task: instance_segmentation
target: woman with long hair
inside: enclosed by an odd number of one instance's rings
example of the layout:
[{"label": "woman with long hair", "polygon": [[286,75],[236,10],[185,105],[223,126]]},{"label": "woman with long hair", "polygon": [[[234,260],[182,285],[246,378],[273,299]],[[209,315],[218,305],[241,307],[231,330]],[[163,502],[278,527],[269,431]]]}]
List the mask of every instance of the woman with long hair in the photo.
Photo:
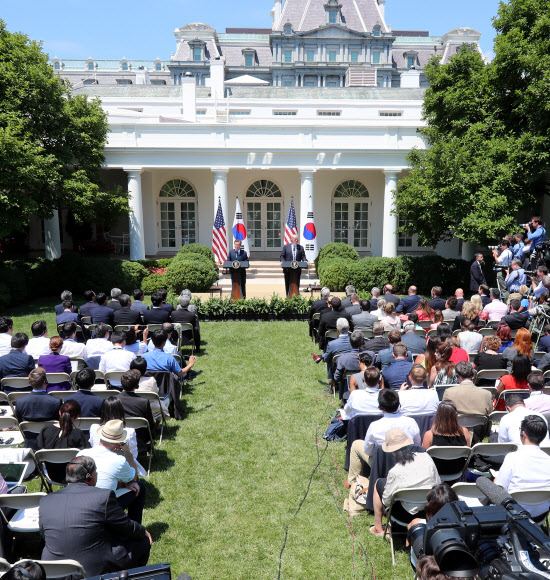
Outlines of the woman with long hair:
[{"label": "woman with long hair", "polygon": [[129,351],[133,353],[137,356],[140,356],[147,351],[147,340],[148,332],[147,327],[143,332],[143,341],[138,341],[136,334],[136,328],[133,326],[127,326],[122,330],[126,335],[126,343],[124,349]]},{"label": "woman with long hair", "polygon": [[[74,423],[81,413],[81,408],[79,403],[75,400],[68,399],[61,407],[59,413],[59,421],[53,424],[47,425],[43,428],[38,437],[38,449],[62,449],[71,448],[86,449],[91,447],[87,437],[83,431],[74,427]],[[64,482],[66,464],[53,464],[47,463],[46,467],[51,480],[58,482]]]},{"label": "woman with long hair", "polygon": [[380,298],[377,302],[377,309],[373,311],[370,312],[371,315],[376,316],[377,316],[379,321],[383,320],[385,316],[385,312],[386,300],[382,298]]},{"label": "woman with long hair", "polygon": [[429,305],[429,301],[425,298],[421,298],[419,302],[416,310],[414,311],[417,315],[419,321],[432,321],[434,312],[432,308]]},{"label": "woman with long hair", "polygon": [[384,309],[385,313],[385,317],[381,321],[384,327],[384,330],[401,330],[401,320],[398,315],[395,314],[395,305],[390,302],[386,304]]},{"label": "woman with long hair", "polygon": [[[499,383],[497,387],[498,395],[505,390],[524,389],[528,389],[527,378],[531,371],[531,360],[527,355],[519,354],[513,359],[511,373],[500,377]],[[496,410],[503,411],[505,410],[505,401],[501,399]]]},{"label": "woman with long hair", "polygon": [[[45,369],[46,373],[65,373],[71,375],[72,369],[70,357],[60,354],[63,346],[63,339],[57,335],[50,338],[50,349],[52,354],[42,355],[38,359],[37,364]],[[49,383],[46,388],[47,392],[54,391],[63,391],[72,389],[69,381],[64,381],[59,383]]]},{"label": "woman with long hair", "polygon": [[511,330],[509,326],[506,322],[500,322],[498,326],[495,334],[501,341],[501,346],[498,352],[501,353],[507,348],[513,345],[514,342],[511,336]]},{"label": "woman with long hair", "polygon": [[519,328],[516,333],[513,345],[507,348],[503,351],[502,356],[507,360],[507,370],[511,372],[512,362],[516,355],[520,354],[528,356],[532,362],[534,355],[531,334],[526,328]]},{"label": "woman with long hair", "polygon": [[472,303],[475,315],[478,316],[483,310],[483,303],[480,294],[476,294],[471,297],[470,302]]},{"label": "woman with long hair", "polygon": [[435,351],[437,346],[440,342],[440,339],[437,337],[429,337],[427,341],[427,345],[426,350],[424,354],[419,354],[416,358],[414,362],[423,366],[429,374],[432,367],[436,364]]},{"label": "woman with long hair", "polygon": [[125,428],[128,433],[128,439],[123,451],[121,452],[131,466],[135,468],[140,476],[145,476],[146,472],[137,460],[138,448],[135,429],[126,427],[125,424],[125,413],[121,401],[116,397],[109,397],[104,402],[101,409],[99,424],[92,424],[90,428],[90,443],[92,447],[98,446],[100,441],[99,432],[100,427],[111,420],[119,420],[123,422]]},{"label": "woman with long hair", "polygon": [[433,322],[430,326],[431,331],[432,330],[436,330],[440,324],[444,322],[444,318],[441,310],[435,310],[434,313],[433,318]]},{"label": "woman with long hair", "polygon": [[451,403],[443,400],[438,407],[434,421],[430,430],[426,432],[423,439],[422,446],[426,449],[432,446],[470,446],[470,435],[468,429],[459,425],[456,407]]},{"label": "woman with long hair", "polygon": [[433,387],[446,384],[456,384],[458,380],[455,371],[455,363],[450,361],[453,352],[453,348],[450,342],[443,341],[436,347],[435,354],[436,362],[430,371],[430,387]]},{"label": "woman with long hair", "polygon": [[456,317],[453,324],[452,328],[453,332],[460,329],[463,321],[466,319],[470,319],[475,327],[479,326],[479,318],[476,306],[470,301],[465,301],[462,307],[461,314]]}]

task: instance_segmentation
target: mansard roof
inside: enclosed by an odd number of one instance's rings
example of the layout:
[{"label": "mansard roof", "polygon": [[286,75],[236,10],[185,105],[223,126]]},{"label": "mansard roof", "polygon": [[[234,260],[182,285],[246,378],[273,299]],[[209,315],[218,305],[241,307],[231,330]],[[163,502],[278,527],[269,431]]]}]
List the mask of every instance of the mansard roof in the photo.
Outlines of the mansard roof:
[{"label": "mansard roof", "polygon": [[[286,0],[284,6],[281,17],[276,29],[283,30],[284,24],[291,23],[294,31],[308,31],[326,25],[326,12],[325,8],[326,0]],[[379,25],[382,32],[390,32],[380,11],[377,0],[340,0],[342,24],[351,29],[363,32],[371,32],[375,25]]]}]

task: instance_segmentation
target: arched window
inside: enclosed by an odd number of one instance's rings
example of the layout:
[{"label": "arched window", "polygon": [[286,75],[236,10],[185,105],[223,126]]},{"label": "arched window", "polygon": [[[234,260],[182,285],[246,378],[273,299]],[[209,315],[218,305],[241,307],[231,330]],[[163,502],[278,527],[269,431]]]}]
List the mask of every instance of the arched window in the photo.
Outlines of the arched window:
[{"label": "arched window", "polygon": [[162,64],[160,62],[156,62],[158,63],[155,63],[155,70],[158,71],[162,71]]},{"label": "arched window", "polygon": [[246,197],[282,197],[281,191],[278,186],[274,183],[268,180],[258,180],[251,185],[248,189],[246,193]]},{"label": "arched window", "polygon": [[54,69],[56,70],[60,70],[61,68],[61,63],[58,61],[54,63]]},{"label": "arched window", "polygon": [[89,62],[88,65],[88,70],[93,71],[95,67],[94,68],[94,64],[93,62]]},{"label": "arched window", "polygon": [[359,249],[367,249],[369,244],[368,238],[369,222],[369,194],[367,188],[360,182],[356,180],[347,180],[338,185],[334,192],[333,211],[333,241],[338,242],[348,243]]},{"label": "arched window", "polygon": [[196,195],[194,187],[186,181],[179,179],[175,179],[169,181],[163,185],[160,192],[159,197],[195,197]]},{"label": "arched window", "polygon": [[287,35],[291,35],[292,33],[292,28],[291,24],[286,24],[284,27],[284,34]]},{"label": "arched window", "polygon": [[378,37],[381,35],[381,28],[379,26],[375,26],[373,29],[373,36]]}]

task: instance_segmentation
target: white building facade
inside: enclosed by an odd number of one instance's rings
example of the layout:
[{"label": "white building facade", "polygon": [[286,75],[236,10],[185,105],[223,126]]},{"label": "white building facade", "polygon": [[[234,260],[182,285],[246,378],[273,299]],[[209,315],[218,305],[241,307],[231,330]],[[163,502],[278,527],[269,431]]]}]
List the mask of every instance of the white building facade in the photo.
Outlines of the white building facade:
[{"label": "white building facade", "polygon": [[[136,61],[50,60],[55,71],[71,81],[75,92],[99,98],[109,117],[109,133],[103,177],[107,184],[128,184],[132,211],[128,225],[113,233],[128,234],[131,259],[174,254],[183,244],[197,242],[210,246],[217,203],[221,201],[227,228],[230,232],[238,197],[247,229],[252,259],[277,258],[283,245],[285,220],[293,197],[301,233],[312,198],[319,246],[335,240],[351,244],[363,255],[392,257],[402,253],[425,253],[432,250],[418,247],[415,236],[396,235],[399,219],[392,213],[394,192],[399,178],[407,173],[407,152],[426,145],[417,130],[422,127],[421,111],[426,82],[422,69],[434,54],[447,61],[465,41],[478,45],[480,34],[469,28],[456,29],[440,38],[423,31],[392,31],[385,18],[385,0],[285,0],[274,0],[272,29],[229,29],[223,34],[204,24],[189,24],[175,30],[177,47],[169,60]],[[458,242],[438,245],[437,252],[452,257],[459,256]],[[56,238],[52,219],[44,225],[46,239]]]}]

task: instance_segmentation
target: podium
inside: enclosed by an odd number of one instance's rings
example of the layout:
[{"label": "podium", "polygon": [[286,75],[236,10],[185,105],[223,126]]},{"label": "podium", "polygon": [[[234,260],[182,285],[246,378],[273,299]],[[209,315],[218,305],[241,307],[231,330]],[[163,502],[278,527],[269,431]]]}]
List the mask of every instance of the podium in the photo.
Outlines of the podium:
[{"label": "podium", "polygon": [[285,277],[285,286],[288,278],[288,290],[287,297],[299,296],[299,288],[301,273],[301,269],[308,269],[308,263],[305,261],[300,262],[296,261],[284,261],[281,263]]},{"label": "podium", "polygon": [[236,260],[234,261],[227,261],[223,263],[223,268],[228,269],[231,275],[232,284],[231,299],[234,300],[238,300],[243,298],[242,287],[242,281],[241,277],[249,266],[249,261],[240,261]]}]

